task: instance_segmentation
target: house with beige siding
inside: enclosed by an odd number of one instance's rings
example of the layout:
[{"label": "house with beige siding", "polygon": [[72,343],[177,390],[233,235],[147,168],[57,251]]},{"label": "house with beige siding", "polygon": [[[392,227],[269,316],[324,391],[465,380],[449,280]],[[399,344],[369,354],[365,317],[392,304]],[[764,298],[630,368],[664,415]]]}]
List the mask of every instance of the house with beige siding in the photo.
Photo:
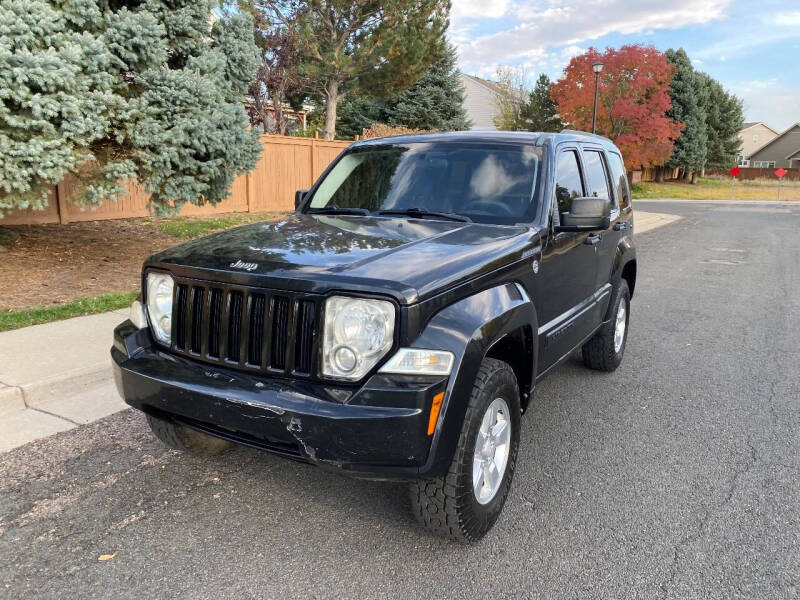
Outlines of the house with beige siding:
[{"label": "house with beige siding", "polygon": [[[468,118],[472,123],[471,129],[477,131],[493,131],[497,130],[494,120],[499,112],[498,101],[501,97],[502,91],[499,85],[495,82],[469,75],[460,72],[459,76],[465,92],[464,97],[464,108]],[[518,96],[521,105],[525,101],[527,93],[520,89]]]},{"label": "house with beige siding", "polygon": [[738,136],[742,143],[737,162],[739,167],[751,167],[750,158],[753,152],[774,139],[780,134],[764,122],[747,122],[743,127]]},{"label": "house with beige siding", "polygon": [[464,108],[468,118],[472,124],[471,130],[486,131],[495,131],[494,118],[498,113],[497,100],[500,96],[500,91],[496,83],[460,72],[460,78],[464,91]]},{"label": "house with beige siding", "polygon": [[749,166],[756,168],[800,168],[800,121],[752,152]]}]

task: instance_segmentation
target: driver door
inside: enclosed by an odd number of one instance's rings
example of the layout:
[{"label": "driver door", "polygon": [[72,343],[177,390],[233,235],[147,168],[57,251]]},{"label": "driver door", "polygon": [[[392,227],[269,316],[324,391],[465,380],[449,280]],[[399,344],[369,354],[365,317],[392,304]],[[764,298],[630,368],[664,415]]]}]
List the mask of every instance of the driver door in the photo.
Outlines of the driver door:
[{"label": "driver door", "polygon": [[576,146],[559,146],[555,156],[555,178],[550,200],[550,225],[545,246],[542,253],[542,262],[537,279],[537,287],[539,322],[539,370],[540,375],[567,354],[592,331],[593,296],[597,269],[596,249],[593,234],[585,232],[555,232],[554,227],[559,224],[559,213],[569,212],[574,198],[587,196],[587,189],[580,149]]}]

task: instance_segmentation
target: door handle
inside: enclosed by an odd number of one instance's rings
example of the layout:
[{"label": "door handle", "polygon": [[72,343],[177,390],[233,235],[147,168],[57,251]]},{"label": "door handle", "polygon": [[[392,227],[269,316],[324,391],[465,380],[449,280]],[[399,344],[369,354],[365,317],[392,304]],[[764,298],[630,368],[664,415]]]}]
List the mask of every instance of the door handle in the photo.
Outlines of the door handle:
[{"label": "door handle", "polygon": [[600,243],[603,235],[595,233],[597,234],[590,234],[583,243],[585,244],[594,246]]}]

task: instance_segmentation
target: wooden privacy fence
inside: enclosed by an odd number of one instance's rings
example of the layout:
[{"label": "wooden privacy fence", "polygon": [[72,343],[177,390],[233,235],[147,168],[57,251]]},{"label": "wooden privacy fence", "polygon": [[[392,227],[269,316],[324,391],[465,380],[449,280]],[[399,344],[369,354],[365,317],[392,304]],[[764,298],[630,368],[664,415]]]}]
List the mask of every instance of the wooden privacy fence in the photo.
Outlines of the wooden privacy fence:
[{"label": "wooden privacy fence", "polygon": [[[750,180],[761,179],[770,180],[777,182],[777,177],[775,174],[776,168],[754,168],[740,167],[740,172],[737,176],[737,180]],[[783,178],[784,181],[800,181],[800,168],[785,168],[786,173]],[[715,169],[707,172],[707,174],[722,176],[727,178],[731,177],[728,170],[722,169]]]},{"label": "wooden privacy fence", "polygon": [[[237,178],[233,184],[230,196],[215,206],[210,205],[200,206],[186,204],[180,212],[180,216],[205,215],[236,212],[274,212],[294,209],[294,195],[296,190],[309,188],[316,179],[344,148],[350,145],[350,141],[329,141],[317,139],[264,135],[261,139],[263,146],[263,152],[255,169]],[[147,207],[148,195],[138,186],[129,185],[129,192],[115,201],[104,201],[98,209],[82,209],[69,199],[71,191],[69,178],[53,187],[47,208],[41,211],[27,210],[12,212],[0,219],[0,225],[43,223],[62,223],[150,216]]]}]

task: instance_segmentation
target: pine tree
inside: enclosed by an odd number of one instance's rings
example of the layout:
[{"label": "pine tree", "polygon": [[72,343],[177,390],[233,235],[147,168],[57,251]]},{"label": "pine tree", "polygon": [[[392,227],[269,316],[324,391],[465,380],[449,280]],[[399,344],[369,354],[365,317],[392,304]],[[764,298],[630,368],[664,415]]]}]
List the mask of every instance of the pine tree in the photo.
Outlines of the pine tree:
[{"label": "pine tree", "polygon": [[416,82],[438,54],[447,25],[449,0],[273,0],[259,0],[258,4],[270,21],[284,24],[296,38],[303,63],[303,70],[315,92],[324,99],[326,114],[324,137],[329,140],[335,138],[338,103],[348,94],[370,93],[385,97]]},{"label": "pine tree", "polygon": [[459,78],[456,62],[456,48],[448,44],[437,61],[424,73],[420,80],[402,92],[391,97],[386,104],[381,121],[392,125],[424,130],[453,131],[469,129],[470,125],[464,109],[464,90]]},{"label": "pine tree", "polygon": [[558,112],[558,106],[550,96],[551,81],[546,74],[541,74],[529,96],[528,100],[520,108],[518,129],[536,132],[560,132],[564,127]]},{"label": "pine tree", "polygon": [[720,168],[727,169],[736,164],[736,160],[741,148],[742,142],[738,135],[744,124],[743,106],[741,99],[726,91],[720,83],[705,73],[697,73],[706,89],[705,101],[706,125],[708,138],[707,147],[706,168]]},{"label": "pine tree", "polygon": [[212,27],[210,2],[195,0],[148,0],[131,4],[104,0],[3,0],[0,10],[0,212],[18,208],[43,208],[47,202],[47,189],[70,173],[76,178],[79,204],[97,207],[104,198],[115,199],[125,191],[124,180],[139,182],[151,196],[151,207],[157,212],[175,211],[185,203],[216,203],[226,197],[235,176],[254,167],[261,149],[256,132],[250,132],[242,100],[256,70],[256,61],[252,22],[247,14],[219,19]]},{"label": "pine tree", "polygon": [[360,95],[352,94],[347,96],[340,102],[337,112],[337,135],[347,139],[352,139],[356,136],[362,134],[363,130],[370,128],[375,123],[382,122],[385,118],[385,102],[370,95]]},{"label": "pine tree", "polygon": [[676,71],[670,85],[671,107],[667,114],[676,122],[684,123],[685,127],[675,142],[671,156],[667,163],[668,167],[682,169],[685,174],[692,173],[693,184],[697,173],[706,164],[707,143],[708,139],[705,110],[707,89],[702,79],[697,75],[685,50],[681,48],[676,51],[671,49],[666,52],[667,61],[675,67]]},{"label": "pine tree", "polygon": [[373,95],[349,95],[340,102],[337,114],[337,135],[351,139],[378,122],[396,127],[428,131],[452,131],[469,129],[470,124],[463,106],[464,94],[456,66],[455,48],[449,45],[444,48],[441,56],[422,76],[419,80],[408,88],[383,100]]}]

